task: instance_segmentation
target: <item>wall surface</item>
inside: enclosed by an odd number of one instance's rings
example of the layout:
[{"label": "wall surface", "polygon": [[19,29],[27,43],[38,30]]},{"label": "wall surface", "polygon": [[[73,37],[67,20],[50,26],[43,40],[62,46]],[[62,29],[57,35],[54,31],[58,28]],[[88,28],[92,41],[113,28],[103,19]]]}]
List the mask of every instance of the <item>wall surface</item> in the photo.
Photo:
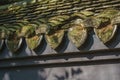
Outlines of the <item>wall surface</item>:
[{"label": "wall surface", "polygon": [[42,68],[44,69],[36,68],[29,68],[14,70],[1,70],[0,73],[0,80],[120,80],[120,64],[116,64],[112,65],[106,65],[92,66],[88,66],[76,67],[56,68],[44,68],[46,69]]}]

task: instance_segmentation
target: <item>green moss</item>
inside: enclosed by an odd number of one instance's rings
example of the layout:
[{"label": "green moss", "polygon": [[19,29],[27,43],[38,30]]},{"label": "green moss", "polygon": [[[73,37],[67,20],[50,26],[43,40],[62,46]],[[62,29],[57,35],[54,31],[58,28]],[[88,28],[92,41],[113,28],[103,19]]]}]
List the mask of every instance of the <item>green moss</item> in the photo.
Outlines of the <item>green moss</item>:
[{"label": "green moss", "polygon": [[115,15],[120,11],[112,8],[109,9],[104,10],[100,13],[99,13],[97,17],[103,17],[111,19],[115,17]]},{"label": "green moss", "polygon": [[73,22],[72,25],[69,25],[73,27],[70,28],[70,30],[68,34],[68,35],[70,39],[75,45],[75,46],[79,48],[85,41],[87,36],[87,30],[86,30],[81,22],[79,23],[80,22],[75,23],[77,22]]},{"label": "green moss", "polygon": [[16,33],[14,31],[11,35],[11,32],[8,37],[7,45],[10,51],[15,52],[18,48],[20,46],[18,46],[20,42],[20,38],[18,38]]},{"label": "green moss", "polygon": [[29,25],[23,26],[19,31],[18,29],[18,34],[22,35],[20,36],[28,37],[34,33],[35,31],[35,27],[31,25],[27,24]]},{"label": "green moss", "polygon": [[95,29],[97,33],[98,36],[103,43],[105,43],[109,41],[112,37],[113,33],[115,27],[114,27],[110,24],[111,25],[107,25],[107,26],[100,29]]},{"label": "green moss", "polygon": [[51,35],[46,35],[47,42],[48,42],[53,49],[54,49],[61,43],[64,33],[64,32],[65,31],[62,30],[58,31]]},{"label": "green moss", "polygon": [[30,49],[34,49],[38,46],[40,38],[40,36],[34,36],[30,38],[26,38],[26,40],[27,44]]}]

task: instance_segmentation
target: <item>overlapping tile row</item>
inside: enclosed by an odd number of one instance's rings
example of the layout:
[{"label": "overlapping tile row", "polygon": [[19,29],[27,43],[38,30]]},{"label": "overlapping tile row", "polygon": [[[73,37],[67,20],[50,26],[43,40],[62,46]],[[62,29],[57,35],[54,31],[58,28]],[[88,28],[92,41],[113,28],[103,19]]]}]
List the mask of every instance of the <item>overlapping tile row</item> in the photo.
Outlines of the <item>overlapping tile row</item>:
[{"label": "overlapping tile row", "polygon": [[[71,14],[76,12],[80,12],[82,10],[87,10],[91,11],[98,12],[101,10],[108,8],[113,7],[119,8],[120,4],[119,5],[120,1],[118,0],[110,0],[112,1],[106,0],[94,0],[90,1],[84,0],[68,0],[66,1],[62,0],[64,1],[54,0],[49,1],[47,0],[43,0],[36,2],[36,0],[25,0],[27,1],[23,1],[16,3],[8,5],[2,6],[1,7],[0,17],[1,17],[0,23],[4,23],[19,22],[23,22],[23,20],[29,20],[27,21],[32,20],[38,18],[42,18],[47,17],[49,18],[51,16],[67,14]],[[11,22],[10,20],[11,18]],[[17,20],[19,21],[16,21]]]},{"label": "overlapping tile row", "polygon": [[2,47],[3,42],[5,42],[10,51],[15,52],[17,51],[21,44],[23,39],[22,38],[24,37],[26,41],[29,48],[33,50],[35,50],[38,46],[39,48],[42,41],[43,40],[45,40],[51,47],[52,48],[56,50],[61,44],[64,39],[64,38],[68,38],[77,48],[80,48],[86,41],[89,35],[87,35],[91,32],[91,28],[95,33],[97,37],[105,44],[107,43],[114,37],[119,25],[120,21],[120,13],[119,9],[120,5],[120,1],[118,0],[110,0],[112,1],[104,0],[95,0],[91,1],[85,0],[71,0],[63,1],[55,0],[47,1],[48,0],[40,1],[39,0],[35,1],[29,0],[31,1],[23,1],[12,4],[1,6],[0,19],[0,23],[1,47]]}]

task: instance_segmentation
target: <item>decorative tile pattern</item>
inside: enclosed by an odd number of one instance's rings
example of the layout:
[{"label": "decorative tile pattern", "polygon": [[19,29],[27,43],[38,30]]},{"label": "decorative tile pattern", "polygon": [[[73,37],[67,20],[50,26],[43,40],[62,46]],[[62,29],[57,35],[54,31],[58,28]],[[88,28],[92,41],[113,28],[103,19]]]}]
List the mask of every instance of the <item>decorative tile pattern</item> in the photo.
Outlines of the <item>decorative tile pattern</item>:
[{"label": "decorative tile pattern", "polygon": [[90,34],[94,33],[100,41],[106,45],[107,44],[115,37],[120,21],[119,0],[110,0],[112,1],[104,0],[95,0],[91,1],[83,0],[76,0],[78,1],[71,0],[67,1],[61,0],[62,1],[56,0],[50,0],[52,1],[44,0],[31,0],[27,1],[20,1],[11,4],[5,5],[1,5],[0,14],[0,23],[1,29],[0,27],[1,35],[1,40],[4,41],[5,39],[5,42],[9,50],[14,53],[15,52],[20,49],[23,39],[24,38],[25,38],[28,48],[36,52],[38,48],[38,47],[42,46],[41,44],[42,40],[46,40],[44,42],[49,45],[50,48],[53,49],[58,52],[64,51],[67,41],[71,41],[69,42],[76,47],[77,50],[81,50],[84,49],[85,45],[90,38]]}]

